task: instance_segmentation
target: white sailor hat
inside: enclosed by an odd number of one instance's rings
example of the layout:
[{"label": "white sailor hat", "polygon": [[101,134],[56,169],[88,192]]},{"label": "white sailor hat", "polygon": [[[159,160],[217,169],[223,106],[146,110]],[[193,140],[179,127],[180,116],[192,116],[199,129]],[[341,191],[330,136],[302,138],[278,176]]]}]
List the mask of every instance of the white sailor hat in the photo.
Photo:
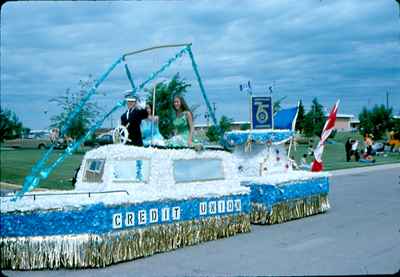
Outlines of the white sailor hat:
[{"label": "white sailor hat", "polygon": [[125,100],[128,101],[138,101],[138,97],[137,96],[132,94],[132,91],[126,91],[127,94],[125,96]]}]

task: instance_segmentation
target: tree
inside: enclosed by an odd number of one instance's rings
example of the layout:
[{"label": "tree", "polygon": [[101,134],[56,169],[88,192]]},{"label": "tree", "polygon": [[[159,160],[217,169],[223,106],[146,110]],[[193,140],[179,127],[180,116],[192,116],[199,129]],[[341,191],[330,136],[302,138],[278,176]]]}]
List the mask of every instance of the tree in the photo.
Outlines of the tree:
[{"label": "tree", "polygon": [[400,135],[400,119],[393,119],[393,130],[396,134]]},{"label": "tree", "polygon": [[381,139],[386,131],[390,130],[394,126],[394,122],[392,118],[392,108],[387,109],[384,105],[375,105],[372,110],[368,110],[365,106],[359,115],[359,122],[360,120],[359,130],[362,135],[369,134],[373,134],[375,139]]},{"label": "tree", "polygon": [[[51,118],[51,127],[56,127],[62,129],[66,123],[68,117],[77,107],[82,99],[86,94],[88,89],[92,87],[94,81],[89,74],[88,80],[79,80],[79,91],[71,91],[71,88],[66,89],[65,95],[58,97],[50,99],[50,102],[55,102],[62,109],[61,113]],[[84,135],[87,131],[90,125],[93,124],[96,118],[100,113],[100,109],[98,105],[94,102],[88,101],[82,108],[81,110],[75,117],[71,122],[69,127],[65,135],[75,139],[80,137]]]},{"label": "tree", "polygon": [[244,123],[242,124],[241,124],[239,128],[241,129],[239,130],[246,130],[250,129],[251,125],[250,123]]},{"label": "tree", "polygon": [[[155,114],[159,116],[159,129],[161,134],[166,138],[171,137],[174,128],[173,125],[173,98],[177,95],[184,96],[187,90],[191,85],[187,83],[184,79],[180,79],[179,73],[176,73],[171,80],[167,83],[158,83],[156,86],[156,95],[155,110]],[[147,89],[148,95],[148,103],[153,103],[153,89]],[[194,113],[192,109],[192,113],[194,117]],[[197,109],[194,106],[193,109]]]},{"label": "tree", "polygon": [[323,127],[325,123],[325,116],[323,110],[323,106],[318,102],[317,98],[314,98],[311,107],[309,111],[305,116],[304,121],[304,132],[305,136],[310,137],[314,135],[319,137],[321,134]]},{"label": "tree", "polygon": [[13,139],[19,137],[23,132],[27,130],[27,128],[24,128],[22,124],[19,120],[15,113],[10,110],[6,109],[2,109],[0,106],[0,142],[4,141],[4,139]]},{"label": "tree", "polygon": [[304,106],[301,100],[300,100],[298,109],[298,113],[296,122],[295,129],[301,133],[302,133],[304,129],[305,111]]},{"label": "tree", "polygon": [[366,133],[372,133],[373,125],[371,118],[371,112],[365,107],[364,106],[361,112],[358,117],[360,122],[359,127],[358,125],[359,132],[363,135]]},{"label": "tree", "polygon": [[309,112],[307,113],[306,114],[304,120],[304,125],[303,132],[306,137],[312,137],[314,134],[313,117],[313,115]]},{"label": "tree", "polygon": [[198,119],[200,117],[200,113],[197,112],[197,111],[200,106],[199,104],[193,104],[195,105],[191,105],[190,108],[190,109],[192,113],[193,121],[197,121],[195,120]]},{"label": "tree", "polygon": [[207,138],[212,142],[219,142],[221,139],[224,133],[231,130],[232,129],[232,125],[233,119],[229,118],[225,116],[222,116],[217,126],[210,126],[207,131],[206,134]]}]

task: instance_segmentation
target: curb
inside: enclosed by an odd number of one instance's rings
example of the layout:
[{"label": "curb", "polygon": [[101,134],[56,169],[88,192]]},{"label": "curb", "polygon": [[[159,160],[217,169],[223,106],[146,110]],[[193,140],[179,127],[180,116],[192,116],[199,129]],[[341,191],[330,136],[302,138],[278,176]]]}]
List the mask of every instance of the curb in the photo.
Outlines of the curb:
[{"label": "curb", "polygon": [[333,176],[339,176],[355,174],[370,172],[376,171],[387,170],[396,169],[400,169],[400,163],[392,163],[390,164],[378,165],[374,165],[362,167],[353,168],[336,170],[329,171],[332,175]]},{"label": "curb", "polygon": [[[0,182],[0,190],[8,189],[9,190],[19,190],[23,187],[20,185],[19,185],[3,182]],[[47,191],[48,189],[41,188],[37,188],[32,191]]]}]

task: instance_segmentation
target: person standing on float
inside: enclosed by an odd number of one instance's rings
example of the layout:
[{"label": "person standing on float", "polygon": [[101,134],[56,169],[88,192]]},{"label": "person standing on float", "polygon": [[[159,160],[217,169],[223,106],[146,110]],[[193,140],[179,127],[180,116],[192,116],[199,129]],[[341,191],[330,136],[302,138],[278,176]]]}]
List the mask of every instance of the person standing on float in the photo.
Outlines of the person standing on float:
[{"label": "person standing on float", "polygon": [[140,108],[137,103],[139,99],[135,96],[127,95],[125,98],[127,102],[127,111],[124,112],[121,117],[121,124],[127,128],[129,135],[127,144],[132,145],[139,146],[143,146],[141,131],[140,127],[142,120],[148,117],[148,112],[144,109]]},{"label": "person standing on float", "polygon": [[174,136],[167,141],[167,145],[174,147],[192,147],[193,128],[194,130],[193,123],[193,117],[191,112],[183,97],[178,95],[174,97],[173,104],[173,108],[175,112],[173,114],[173,118]]}]

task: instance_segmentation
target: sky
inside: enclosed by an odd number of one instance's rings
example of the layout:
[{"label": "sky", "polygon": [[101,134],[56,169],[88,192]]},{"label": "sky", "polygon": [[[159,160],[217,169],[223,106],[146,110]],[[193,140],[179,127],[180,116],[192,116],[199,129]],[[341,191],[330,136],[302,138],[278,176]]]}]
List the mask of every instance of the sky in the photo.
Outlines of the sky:
[{"label": "sky", "polygon": [[[340,99],[339,113],[358,115],[363,107],[371,108],[375,105],[386,104],[387,98],[395,114],[400,114],[400,13],[399,4],[394,0],[365,1],[361,0],[310,0],[224,1],[24,1],[6,2],[1,8],[1,107],[14,111],[25,126],[35,130],[49,128],[50,118],[62,111],[51,98],[63,96],[68,88],[74,91],[79,90],[79,81],[87,79],[91,75],[97,79],[123,54],[152,46],[182,43],[192,43],[192,49],[210,103],[215,103],[217,119],[223,114],[237,121],[249,120],[248,96],[239,90],[239,84],[251,81],[254,95],[268,95],[268,86],[273,88],[273,100],[284,98],[281,107],[292,107],[301,99],[307,110],[315,96],[328,110]],[[195,123],[205,123],[206,106],[202,96],[188,56],[184,55],[155,81],[167,80],[178,72],[191,85],[186,96],[189,105],[197,105]],[[170,48],[128,57],[127,62],[133,74],[136,84],[141,83],[182,48]],[[101,85],[98,93],[93,99],[101,108],[101,112],[108,112],[130,87],[121,63]],[[104,127],[114,126],[124,110],[118,110],[104,123]]]}]

